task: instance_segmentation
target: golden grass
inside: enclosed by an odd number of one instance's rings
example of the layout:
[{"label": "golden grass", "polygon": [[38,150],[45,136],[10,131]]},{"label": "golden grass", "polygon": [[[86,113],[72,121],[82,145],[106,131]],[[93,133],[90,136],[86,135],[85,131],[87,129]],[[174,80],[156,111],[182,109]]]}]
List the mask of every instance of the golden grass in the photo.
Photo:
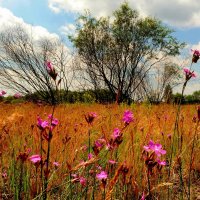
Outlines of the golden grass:
[{"label": "golden grass", "polygon": [[[52,162],[57,161],[61,164],[57,171],[57,177],[65,177],[66,173],[72,170],[78,170],[77,166],[81,166],[80,162],[83,158],[82,146],[88,144],[88,129],[91,128],[91,137],[92,145],[95,140],[104,136],[108,141],[115,127],[116,128],[122,128],[123,124],[122,120],[123,112],[128,109],[133,111],[135,121],[128,126],[124,131],[123,136],[123,141],[119,148],[118,154],[119,162],[123,163],[125,160],[130,169],[129,175],[135,176],[138,186],[144,187],[146,180],[144,176],[145,168],[144,161],[142,157],[143,146],[148,143],[150,139],[161,143],[168,152],[170,149],[171,140],[168,135],[173,135],[175,119],[177,110],[176,106],[163,104],[158,106],[144,105],[135,105],[130,106],[124,105],[105,105],[93,104],[91,105],[77,104],[58,105],[55,110],[55,117],[59,119],[59,124],[53,132],[53,136],[51,144],[50,161]],[[2,156],[2,160],[4,167],[9,167],[12,152],[15,151],[15,157],[26,148],[31,148],[31,154],[40,154],[40,131],[37,126],[37,115],[45,120],[52,111],[52,107],[48,106],[40,106],[30,103],[13,105],[7,104],[1,104],[0,109],[0,144]],[[197,114],[195,105],[182,106],[180,117],[179,127],[183,137],[183,150],[181,156],[185,167],[183,170],[185,173],[188,169],[188,164],[190,157],[189,153],[194,132],[195,123],[193,121],[193,117]],[[94,121],[90,128],[83,116],[89,112],[96,112],[98,116]],[[107,198],[109,200],[113,190],[113,186],[117,181],[119,174],[117,170],[116,173],[111,181]],[[155,182],[153,190],[161,187],[168,186],[172,180],[166,180],[162,182]],[[195,148],[195,158],[193,166],[200,166],[200,158],[196,156],[200,154],[200,148]],[[109,155],[106,159],[113,159],[113,155]],[[57,180],[56,184],[62,183],[62,180]],[[177,164],[174,157],[173,167]],[[47,146],[44,141],[44,153]],[[96,157],[94,162],[98,161]],[[163,173],[166,174],[165,170]]]}]

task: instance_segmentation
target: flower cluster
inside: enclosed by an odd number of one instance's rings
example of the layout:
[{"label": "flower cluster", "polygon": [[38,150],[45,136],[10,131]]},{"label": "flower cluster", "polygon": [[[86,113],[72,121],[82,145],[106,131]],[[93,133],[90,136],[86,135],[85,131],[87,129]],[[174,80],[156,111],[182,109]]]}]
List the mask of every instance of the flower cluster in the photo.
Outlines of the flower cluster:
[{"label": "flower cluster", "polygon": [[166,150],[164,150],[162,149],[162,145],[158,143],[154,143],[151,139],[149,143],[147,146],[144,146],[144,150],[147,152],[153,152],[159,157],[162,155],[166,154]]},{"label": "flower cluster", "polygon": [[38,115],[37,121],[37,125],[40,130],[45,130],[46,128],[50,128],[52,131],[53,129],[56,125],[58,125],[59,122],[57,118],[52,118],[54,117],[50,114],[48,117],[48,120],[44,120],[44,122]]},{"label": "flower cluster", "polygon": [[[51,140],[52,136],[53,136],[52,133],[53,130],[59,122],[57,118],[52,118],[54,117],[50,114],[48,117],[48,120],[44,120],[44,122],[38,115],[37,121],[37,125],[38,127],[42,132],[43,137],[48,141]],[[49,130],[49,134],[45,131],[48,129]]]},{"label": "flower cluster", "polygon": [[71,175],[73,179],[72,178],[72,183],[78,183],[79,182],[82,186],[86,186],[87,182],[86,178],[83,177],[78,175],[79,174],[73,174]]},{"label": "flower cluster", "polygon": [[[148,171],[151,175],[152,173],[153,167],[157,165],[157,166],[160,170],[161,167],[166,165],[167,164],[165,160],[161,161],[160,158],[161,156],[166,154],[166,150],[163,149],[161,144],[157,143],[153,142],[155,141],[150,140],[149,144],[143,147],[144,149],[145,164],[146,164],[148,168]],[[146,155],[145,153],[146,151]]]}]

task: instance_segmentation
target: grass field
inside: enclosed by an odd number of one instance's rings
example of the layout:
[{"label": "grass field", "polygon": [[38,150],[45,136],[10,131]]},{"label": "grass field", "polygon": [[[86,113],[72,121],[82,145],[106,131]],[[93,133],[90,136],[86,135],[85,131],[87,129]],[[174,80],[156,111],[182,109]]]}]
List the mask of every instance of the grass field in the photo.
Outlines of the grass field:
[{"label": "grass field", "polygon": [[[200,199],[200,191],[198,187],[200,183],[200,167],[199,118],[196,105],[187,105],[181,106],[180,114],[177,110],[178,106],[164,104],[152,106],[148,104],[119,105],[100,105],[96,104],[88,105],[80,104],[62,105],[56,106],[52,117],[58,119],[58,124],[52,125],[53,120],[49,119],[48,126],[38,125],[38,115],[43,121],[48,119],[48,115],[52,113],[53,108],[48,106],[26,103],[22,104],[0,104],[0,140],[1,182],[0,186],[1,194],[1,199],[114,199]],[[126,123],[123,119],[124,112],[128,110],[134,114],[130,123]],[[40,156],[38,160],[33,160],[32,155]],[[95,111],[96,115],[90,113]],[[153,146],[150,140],[154,141]]]}]

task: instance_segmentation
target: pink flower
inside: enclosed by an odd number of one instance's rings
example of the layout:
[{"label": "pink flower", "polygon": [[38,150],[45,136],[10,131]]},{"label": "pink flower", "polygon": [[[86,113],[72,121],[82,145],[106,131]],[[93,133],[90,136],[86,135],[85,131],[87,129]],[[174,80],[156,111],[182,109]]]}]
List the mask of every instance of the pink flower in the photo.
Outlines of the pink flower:
[{"label": "pink flower", "polygon": [[15,93],[14,95],[14,99],[15,97],[17,99],[22,97],[23,96],[19,93]]},{"label": "pink flower", "polygon": [[53,162],[53,164],[56,168],[57,167],[60,165],[58,162]]},{"label": "pink flower", "polygon": [[108,161],[110,164],[114,164],[113,165],[117,163],[115,160],[110,160]]},{"label": "pink flower", "polygon": [[82,186],[86,186],[86,181],[87,183],[86,178],[82,177],[81,177],[79,179],[80,183]]},{"label": "pink flower", "polygon": [[88,114],[94,118],[98,117],[96,116],[98,115],[94,112],[91,112]]},{"label": "pink flower", "polygon": [[166,161],[162,161],[158,159],[157,161],[159,165],[164,166],[166,166]]},{"label": "pink flower", "polygon": [[200,55],[200,51],[196,50],[192,50],[191,48],[192,53],[193,51],[192,63],[197,63],[197,62],[199,59]]},{"label": "pink flower", "polygon": [[7,179],[7,173],[5,169],[2,173],[2,177],[3,179]]},{"label": "pink flower", "polygon": [[89,161],[92,157],[93,159],[93,154],[91,153],[89,153],[88,155],[88,159]]},{"label": "pink flower", "polygon": [[53,119],[51,124],[53,125],[51,126],[55,126],[58,125],[59,122],[57,118],[55,118]]},{"label": "pink flower", "polygon": [[151,139],[148,146],[145,146],[143,147],[145,151],[150,152],[151,151],[155,152],[155,154],[159,157],[162,155],[166,154],[166,150],[164,150],[162,149],[162,145],[157,143],[154,143]]},{"label": "pink flower", "polygon": [[57,75],[55,68],[52,66],[50,61],[46,61],[45,63],[48,74],[52,77],[55,82]]},{"label": "pink flower", "polygon": [[96,140],[94,145],[98,148],[100,148],[104,145],[98,140]]},{"label": "pink flower", "polygon": [[185,68],[183,69],[186,77],[186,80],[188,80],[193,77],[194,79],[196,76],[196,74],[192,71],[191,71],[187,68]]},{"label": "pink flower", "polygon": [[115,140],[116,138],[121,136],[121,131],[117,128],[115,128],[112,136],[114,137]]},{"label": "pink flower", "polygon": [[45,120],[43,122],[42,120],[39,116],[37,119],[37,126],[42,130],[43,130],[49,126],[49,122]]},{"label": "pink flower", "polygon": [[88,124],[92,124],[93,120],[97,117],[97,114],[94,112],[89,112],[86,116],[85,114],[85,118]]},{"label": "pink flower", "polygon": [[100,172],[100,173],[96,175],[96,178],[99,180],[106,180],[108,176],[107,172],[103,171]]},{"label": "pink flower", "polygon": [[134,120],[133,115],[133,114],[130,110],[126,110],[124,113],[123,117],[123,121],[127,124],[128,124]]},{"label": "pink flower", "polygon": [[41,156],[39,155],[31,155],[33,156],[29,157],[30,161],[34,163],[35,164],[40,162],[41,160]]},{"label": "pink flower", "polygon": [[193,55],[198,56],[200,56],[200,51],[198,50],[192,50],[191,48],[191,50],[193,53]]},{"label": "pink flower", "polygon": [[148,146],[144,146],[144,148],[143,146],[144,150],[148,152],[152,150],[155,144],[154,143],[151,139]]},{"label": "pink flower", "polygon": [[52,72],[54,68],[53,69],[52,65],[50,61],[46,61],[45,65],[46,65],[47,70],[50,74],[51,70]]},{"label": "pink flower", "polygon": [[190,70],[187,68],[185,68],[183,69],[186,75],[190,73]]},{"label": "pink flower", "polygon": [[49,113],[48,118],[50,122],[48,123],[51,123],[51,127],[52,125],[51,130],[53,130],[53,129],[57,124],[58,126],[59,120],[57,118],[53,118],[52,114],[50,114]]},{"label": "pink flower", "polygon": [[0,97],[3,97],[6,93],[3,89],[0,93]]},{"label": "pink flower", "polygon": [[140,200],[145,200],[145,194],[144,191]]}]

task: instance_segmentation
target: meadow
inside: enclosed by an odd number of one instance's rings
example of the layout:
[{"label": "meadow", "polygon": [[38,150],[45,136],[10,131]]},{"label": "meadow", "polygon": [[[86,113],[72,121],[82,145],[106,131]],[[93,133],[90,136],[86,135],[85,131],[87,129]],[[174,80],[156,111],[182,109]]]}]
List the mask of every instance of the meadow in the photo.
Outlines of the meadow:
[{"label": "meadow", "polygon": [[196,199],[200,198],[200,191],[198,185],[200,185],[200,156],[199,129],[200,111],[197,105],[184,105],[180,106],[165,104],[156,105],[144,104],[120,105],[110,104],[106,105],[94,104],[67,104],[54,107],[29,103],[15,104],[2,104],[0,108],[0,160],[1,166],[0,199],[100,199]]}]

